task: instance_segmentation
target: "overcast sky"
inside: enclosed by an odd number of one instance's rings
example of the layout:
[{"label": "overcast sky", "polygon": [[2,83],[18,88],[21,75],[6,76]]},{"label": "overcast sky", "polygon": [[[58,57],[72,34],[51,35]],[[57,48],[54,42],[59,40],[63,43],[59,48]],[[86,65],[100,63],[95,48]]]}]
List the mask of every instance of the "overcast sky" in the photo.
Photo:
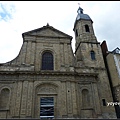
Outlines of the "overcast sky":
[{"label": "overcast sky", "polygon": [[120,1],[49,1],[14,1],[0,1],[0,63],[4,63],[10,61],[15,58],[17,57],[21,48],[23,41],[22,37],[22,33],[39,28],[43,27],[49,23],[49,25],[73,37],[72,42],[72,47],[74,52],[74,50],[75,42],[73,29],[75,20],[77,15],[77,11],[79,6],[78,3],[80,3],[80,7],[84,10],[83,13],[89,15],[93,21],[93,26],[95,34],[97,38],[98,42],[102,43],[104,39],[105,40],[106,40],[108,47],[109,51],[111,51],[118,47],[120,48]]}]

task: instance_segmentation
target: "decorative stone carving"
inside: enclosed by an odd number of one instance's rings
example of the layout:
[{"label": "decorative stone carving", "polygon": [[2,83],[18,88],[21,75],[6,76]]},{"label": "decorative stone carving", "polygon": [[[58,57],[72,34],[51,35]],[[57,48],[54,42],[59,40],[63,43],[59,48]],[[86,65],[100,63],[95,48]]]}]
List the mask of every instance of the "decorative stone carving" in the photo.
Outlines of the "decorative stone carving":
[{"label": "decorative stone carving", "polygon": [[37,94],[57,94],[57,91],[56,86],[48,84],[44,84],[38,87],[37,88]]}]

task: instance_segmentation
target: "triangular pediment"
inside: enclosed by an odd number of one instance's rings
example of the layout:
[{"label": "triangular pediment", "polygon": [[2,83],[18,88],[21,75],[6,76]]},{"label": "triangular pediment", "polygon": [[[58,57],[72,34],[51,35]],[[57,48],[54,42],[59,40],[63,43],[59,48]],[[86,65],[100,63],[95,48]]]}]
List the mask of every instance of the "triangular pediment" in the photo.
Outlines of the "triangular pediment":
[{"label": "triangular pediment", "polygon": [[68,35],[67,34],[60,31],[56,29],[51,26],[47,25],[48,26],[44,26],[40,28],[30,31],[23,33],[23,35],[29,35],[34,36],[38,36],[51,37],[63,37],[72,39],[72,36]]}]

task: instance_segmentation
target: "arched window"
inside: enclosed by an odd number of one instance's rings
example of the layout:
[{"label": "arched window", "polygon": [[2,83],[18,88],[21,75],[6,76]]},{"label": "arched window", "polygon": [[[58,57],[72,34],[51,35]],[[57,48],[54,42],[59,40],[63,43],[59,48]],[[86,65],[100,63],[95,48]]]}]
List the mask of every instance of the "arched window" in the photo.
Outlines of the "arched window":
[{"label": "arched window", "polygon": [[9,104],[10,90],[7,88],[5,88],[1,90],[0,97],[0,108],[3,109],[7,109]]},{"label": "arched window", "polygon": [[85,30],[86,32],[90,32],[89,27],[88,25],[85,25]]},{"label": "arched window", "polygon": [[42,70],[53,70],[54,67],[53,62],[53,57],[52,53],[48,52],[44,52],[46,53],[43,53],[42,58]]},{"label": "arched window", "polygon": [[82,104],[84,108],[89,107],[90,103],[90,100],[89,97],[90,99],[89,95],[89,91],[87,89],[83,89],[82,92]]},{"label": "arched window", "polygon": [[93,51],[90,52],[91,56],[91,59],[94,60],[95,60],[95,52]]}]

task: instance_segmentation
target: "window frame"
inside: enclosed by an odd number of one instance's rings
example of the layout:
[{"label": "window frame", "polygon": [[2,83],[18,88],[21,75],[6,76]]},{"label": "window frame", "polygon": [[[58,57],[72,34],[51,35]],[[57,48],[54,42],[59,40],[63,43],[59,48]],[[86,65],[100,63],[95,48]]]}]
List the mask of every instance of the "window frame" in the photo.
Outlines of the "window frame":
[{"label": "window frame", "polygon": [[85,28],[85,32],[88,32],[89,34],[90,30],[89,27],[86,23]]},{"label": "window frame", "polygon": [[52,52],[50,51],[44,51],[42,55],[41,62],[41,70],[54,70],[54,57]]},{"label": "window frame", "polygon": [[91,60],[96,60],[95,53],[92,49],[90,52]]},{"label": "window frame", "polygon": [[[56,106],[54,105],[54,97],[53,96],[42,96],[42,97],[40,97],[40,119],[48,119],[48,118],[54,118],[54,113],[55,111],[54,111],[54,107]],[[52,108],[53,111],[52,112],[53,112],[53,115],[43,115],[43,116],[41,116],[41,112],[45,112],[41,110],[41,108],[43,108],[43,110],[46,109],[47,112],[48,108]],[[42,102],[42,98],[44,99],[47,99],[47,98],[52,98],[53,100],[51,104],[48,104],[49,102],[46,102],[47,104],[46,106],[44,101],[44,105],[41,105]],[[45,114],[48,114],[48,113],[45,113]],[[51,104],[53,104],[51,105]]]}]

